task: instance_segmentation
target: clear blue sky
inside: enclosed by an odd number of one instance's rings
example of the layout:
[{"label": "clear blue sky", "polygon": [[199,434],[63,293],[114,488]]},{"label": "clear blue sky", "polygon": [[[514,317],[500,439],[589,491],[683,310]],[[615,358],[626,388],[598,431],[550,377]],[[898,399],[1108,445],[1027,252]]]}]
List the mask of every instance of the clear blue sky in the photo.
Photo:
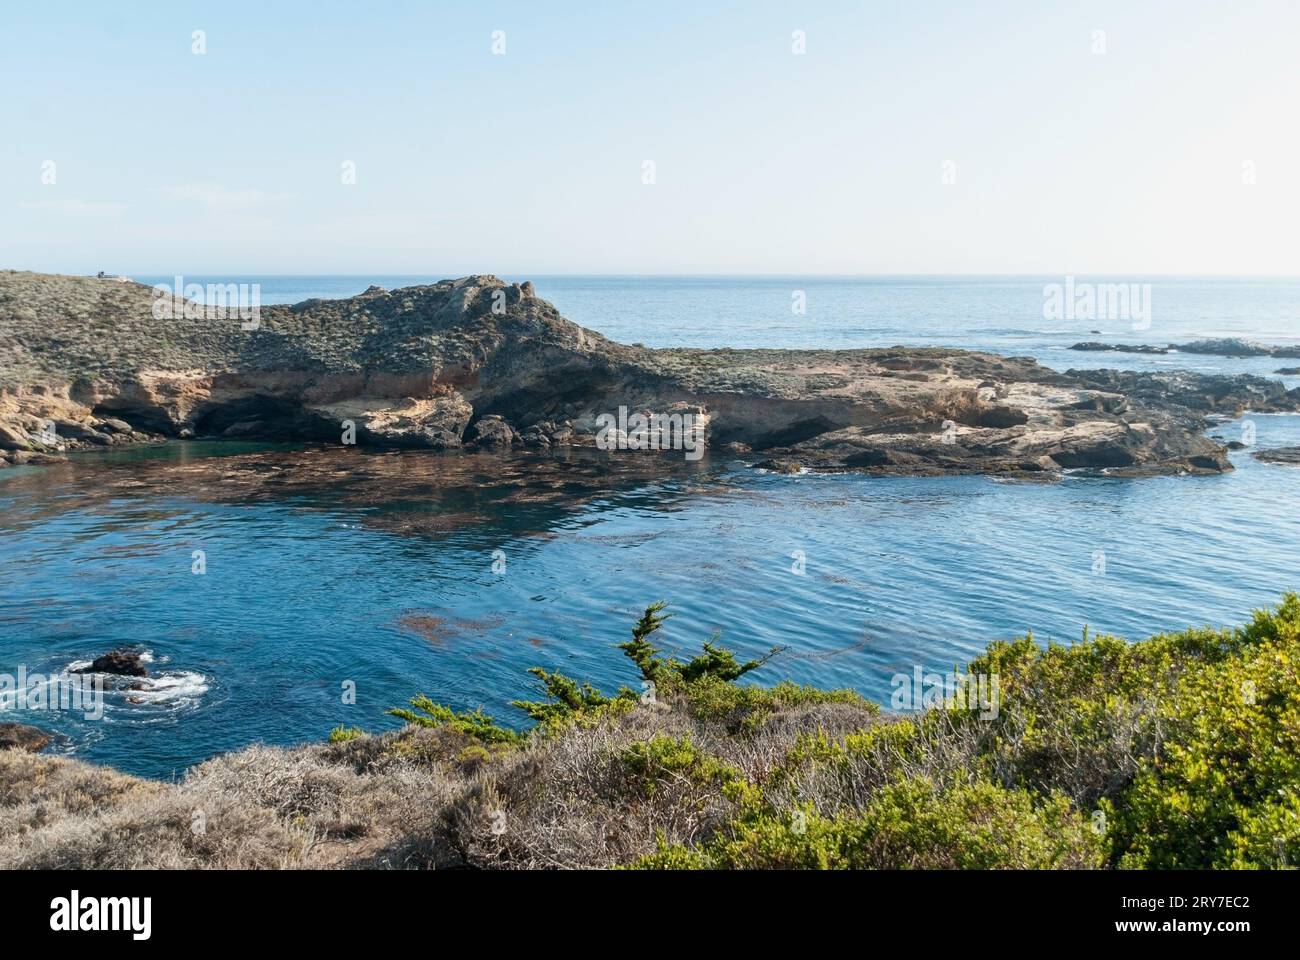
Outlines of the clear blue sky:
[{"label": "clear blue sky", "polygon": [[[972,2],[305,3],[256,3],[4,3],[0,15],[0,266],[67,272],[190,273],[947,273],[1299,273],[1300,257],[1300,2]],[[806,55],[791,53],[793,30],[806,32]],[[206,31],[206,54],[192,54],[192,31]],[[344,161],[356,162],[356,185],[340,183]],[[491,53],[494,30],[505,31],[506,55]],[[655,162],[657,183],[642,184],[643,161]],[[55,183],[41,183],[46,161],[54,161]],[[1104,31],[1105,54],[1094,53],[1094,30]],[[946,161],[955,165],[956,183],[942,183]]]}]

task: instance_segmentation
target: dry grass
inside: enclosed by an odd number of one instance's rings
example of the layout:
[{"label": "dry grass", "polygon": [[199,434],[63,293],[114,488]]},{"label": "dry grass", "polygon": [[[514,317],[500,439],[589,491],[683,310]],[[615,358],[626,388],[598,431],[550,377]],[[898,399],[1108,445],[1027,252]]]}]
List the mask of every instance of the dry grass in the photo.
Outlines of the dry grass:
[{"label": "dry grass", "polygon": [[819,729],[831,736],[870,724],[873,712],[846,704],[795,707],[774,713],[751,735],[736,737],[720,723],[695,721],[682,706],[660,704],[530,743],[524,749],[488,751],[450,730],[414,728],[332,744],[289,749],[254,746],[201,763],[176,785],[144,780],[67,758],[0,750],[0,868],[570,868],[614,866],[655,851],[660,837],[674,844],[699,841],[735,810],[718,790],[681,778],[648,793],[620,758],[629,745],[660,735],[692,738],[700,747],[756,779],[765,776],[803,733]]}]

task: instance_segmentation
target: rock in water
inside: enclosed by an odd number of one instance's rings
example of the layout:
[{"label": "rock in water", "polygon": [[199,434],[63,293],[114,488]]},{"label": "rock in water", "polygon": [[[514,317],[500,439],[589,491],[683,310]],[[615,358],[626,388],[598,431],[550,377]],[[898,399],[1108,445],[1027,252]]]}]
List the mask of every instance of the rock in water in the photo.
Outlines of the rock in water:
[{"label": "rock in water", "polygon": [[43,730],[33,726],[11,722],[0,723],[0,749],[19,749],[34,753],[38,752],[46,747],[51,741],[51,736]]},{"label": "rock in water", "polygon": [[1254,454],[1255,458],[1263,462],[1294,465],[1300,465],[1300,447],[1285,447],[1262,450]]},{"label": "rock in water", "polygon": [[1074,343],[1069,349],[1080,351],[1105,351],[1146,354],[1166,354],[1174,352],[1205,355],[1214,355],[1235,358],[1270,356],[1284,358],[1300,356],[1300,348],[1294,347],[1272,346],[1240,338],[1217,338],[1163,346],[1140,344],[1110,344],[1094,341]]},{"label": "rock in water", "polygon": [[90,666],[75,672],[84,673],[101,673],[117,675],[143,677],[148,676],[148,670],[144,665],[140,654],[127,650],[116,650],[97,657]]},{"label": "rock in water", "polygon": [[1098,352],[1114,352],[1156,354],[1165,354],[1169,353],[1169,348],[1149,345],[1109,344],[1095,341],[1086,341],[1073,344],[1069,349],[1077,351]]},{"label": "rock in water", "polygon": [[482,418],[470,425],[465,436],[466,442],[486,447],[509,447],[520,439],[512,427],[500,416],[491,415]]}]

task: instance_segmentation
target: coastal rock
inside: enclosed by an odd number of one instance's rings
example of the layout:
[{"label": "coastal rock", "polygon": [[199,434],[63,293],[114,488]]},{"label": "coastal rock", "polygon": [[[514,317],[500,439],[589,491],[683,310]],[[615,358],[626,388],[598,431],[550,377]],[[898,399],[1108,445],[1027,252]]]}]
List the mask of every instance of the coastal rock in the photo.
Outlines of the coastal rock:
[{"label": "coastal rock", "polygon": [[[354,298],[262,307],[254,328],[191,303],[165,319],[154,318],[154,289],[132,282],[0,271],[0,424],[9,443],[30,449],[31,430],[48,419],[71,426],[58,439],[70,449],[156,437],[220,437],[422,448],[595,446],[600,427],[623,412],[654,418],[657,456],[698,455],[697,435],[708,448],[753,451],[761,459],[824,469],[892,473],[980,472],[1021,474],[1083,468],[1148,474],[1230,470],[1224,447],[1201,434],[1209,419],[1243,410],[1300,410],[1300,390],[1288,392],[1278,380],[1085,371],[1060,374],[1024,358],[940,348],[829,350],[652,349],[616,343],[566,320],[529,285],[476,276],[390,291],[373,288]],[[83,318],[93,315],[115,332],[112,352]]]},{"label": "coastal rock", "polygon": [[148,676],[148,672],[139,653],[128,650],[115,650],[98,657],[87,667],[73,672],[84,673],[100,673],[116,675],[142,677]]},{"label": "coastal rock", "polygon": [[1104,352],[1119,352],[1145,354],[1167,354],[1171,348],[1148,345],[1110,344],[1094,341],[1074,343],[1069,349],[1077,351]]},{"label": "coastal rock", "polygon": [[800,473],[805,468],[799,461],[791,459],[768,459],[760,462],[757,466],[761,469],[763,469],[776,473],[792,475]]},{"label": "coastal rock", "polygon": [[1269,356],[1283,358],[1300,357],[1300,347],[1290,347],[1272,346],[1240,338],[1212,338],[1185,343],[1163,346],[1135,344],[1110,344],[1094,341],[1074,343],[1069,349],[1079,351],[1105,351],[1144,354],[1157,354],[1182,353],[1220,356],[1238,358]]},{"label": "coastal rock", "polygon": [[465,443],[485,447],[509,447],[519,440],[517,433],[501,416],[492,415],[483,417],[471,424],[466,433]]},{"label": "coastal rock", "polygon": [[67,457],[59,455],[40,452],[32,452],[22,462],[35,466],[40,465],[51,465],[65,463],[67,462]]},{"label": "coastal rock", "polygon": [[1289,390],[1280,382],[1270,378],[1244,374],[1234,375],[1201,374],[1189,371],[1159,371],[1069,370],[1065,376],[1099,390],[1125,396],[1130,400],[1175,413],[1196,414],[1217,414],[1231,419],[1248,411],[1260,413],[1295,412],[1300,409],[1300,388]]},{"label": "coastal rock", "polygon": [[1289,367],[1287,368],[1281,368],[1275,371],[1276,375],[1291,376],[1300,376],[1300,367]]},{"label": "coastal rock", "polygon": [[1300,465],[1300,447],[1285,447],[1260,450],[1254,454],[1255,458],[1263,462],[1293,465]]},{"label": "coastal rock", "polygon": [[16,426],[0,422],[0,449],[11,450],[27,450],[31,444],[26,432]]},{"label": "coastal rock", "polygon": [[1215,338],[1178,345],[1170,345],[1180,352],[1235,357],[1267,356],[1272,354],[1273,348],[1241,338]]},{"label": "coastal rock", "polygon": [[7,749],[18,749],[33,753],[41,752],[52,740],[52,736],[39,728],[33,726],[11,722],[0,723],[0,750]]}]

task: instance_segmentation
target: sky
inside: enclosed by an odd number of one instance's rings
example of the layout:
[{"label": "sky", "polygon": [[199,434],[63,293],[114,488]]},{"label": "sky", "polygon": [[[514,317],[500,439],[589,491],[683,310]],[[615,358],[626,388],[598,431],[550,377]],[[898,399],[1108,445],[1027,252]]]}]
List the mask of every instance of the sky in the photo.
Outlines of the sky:
[{"label": "sky", "polygon": [[1072,2],[740,2],[227,2],[2,4],[0,24],[0,268],[160,275],[681,273],[1279,275],[1300,274],[1300,3],[1295,0]]}]

